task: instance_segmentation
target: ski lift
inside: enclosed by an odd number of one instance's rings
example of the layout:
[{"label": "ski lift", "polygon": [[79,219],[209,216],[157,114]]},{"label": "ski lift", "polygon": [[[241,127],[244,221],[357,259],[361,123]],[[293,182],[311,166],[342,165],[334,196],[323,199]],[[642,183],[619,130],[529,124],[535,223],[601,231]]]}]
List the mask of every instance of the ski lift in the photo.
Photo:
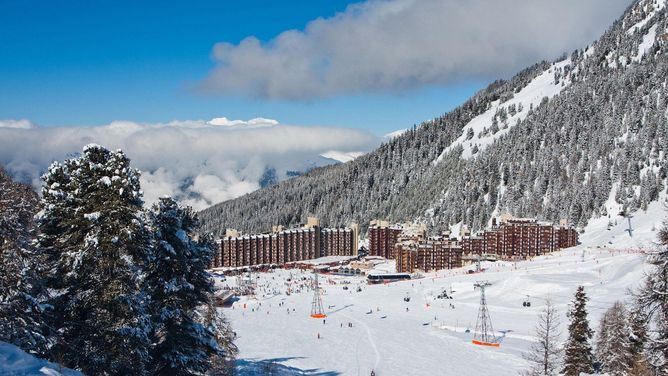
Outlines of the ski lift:
[{"label": "ski lift", "polygon": [[523,301],[523,307],[531,307],[530,297],[528,294],[527,297],[525,301]]}]

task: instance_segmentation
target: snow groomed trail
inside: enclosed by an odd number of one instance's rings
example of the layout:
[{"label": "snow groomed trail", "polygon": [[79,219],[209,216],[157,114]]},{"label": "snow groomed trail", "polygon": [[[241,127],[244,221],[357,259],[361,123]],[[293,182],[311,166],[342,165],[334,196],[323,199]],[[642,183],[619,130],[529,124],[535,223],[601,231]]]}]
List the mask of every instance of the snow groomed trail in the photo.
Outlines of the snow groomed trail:
[{"label": "snow groomed trail", "polygon": [[[230,308],[223,308],[238,335],[239,357],[244,364],[276,361],[280,374],[331,375],[369,375],[373,369],[378,376],[395,375],[515,375],[527,365],[522,355],[530,346],[539,314],[548,298],[553,301],[561,313],[562,333],[565,339],[567,307],[577,286],[583,284],[590,299],[588,304],[589,316],[593,329],[597,328],[599,318],[615,301],[627,299],[627,290],[639,286],[645,267],[644,254],[630,250],[621,251],[580,246],[528,261],[483,263],[486,272],[466,275],[467,268],[448,270],[426,274],[425,278],[382,285],[367,285],[362,277],[322,276],[323,302],[327,316],[325,321],[309,317],[312,293],[307,287],[311,273],[294,270],[278,270],[272,273],[256,274],[258,285],[256,298],[243,297]],[[472,288],[477,280],[487,280],[493,284],[486,290],[490,313],[497,336],[502,337],[500,348],[484,348],[471,344],[479,302],[479,293]],[[453,299],[438,299],[442,290],[452,291]],[[230,277],[223,284],[235,284],[235,277]],[[525,301],[531,301],[531,307],[523,307]],[[293,292],[286,296],[288,288]]]}]

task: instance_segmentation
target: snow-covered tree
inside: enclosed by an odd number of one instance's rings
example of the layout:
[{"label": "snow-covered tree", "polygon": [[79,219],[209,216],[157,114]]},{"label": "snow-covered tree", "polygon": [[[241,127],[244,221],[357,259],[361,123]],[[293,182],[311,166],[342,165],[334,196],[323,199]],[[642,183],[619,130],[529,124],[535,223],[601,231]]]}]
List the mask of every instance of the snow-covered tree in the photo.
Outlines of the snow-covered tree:
[{"label": "snow-covered tree", "polygon": [[649,323],[646,338],[646,357],[656,375],[668,376],[668,223],[664,223],[664,227],[659,231],[659,246],[649,256],[648,262],[653,266],[647,275],[645,284],[637,295],[638,307],[642,309]]},{"label": "snow-covered tree", "polygon": [[206,326],[209,330],[215,334],[215,339],[219,347],[224,351],[213,354],[210,360],[212,365],[206,374],[210,376],[231,376],[235,374],[234,360],[238,350],[234,342],[237,333],[233,331],[231,326],[221,311],[216,308],[213,297],[211,297],[206,305],[200,309],[200,313],[199,318],[201,323]]},{"label": "snow-covered tree", "polygon": [[211,327],[201,324],[197,319],[197,308],[207,303],[213,291],[213,284],[206,270],[212,259],[214,252],[214,245],[209,236],[201,236],[196,240],[192,237],[199,226],[197,215],[188,207],[182,208],[172,198],[163,197],[152,208],[148,216],[153,236],[153,248],[152,261],[148,264],[146,284],[152,298],[152,312],[154,327],[151,372],[158,375],[199,375],[209,370],[211,357],[223,351],[218,345]]},{"label": "snow-covered tree", "polygon": [[13,182],[0,165],[0,340],[12,343],[32,353],[43,353],[49,345],[47,328],[44,323],[42,306],[38,302],[45,296],[37,271],[40,265],[38,261],[39,255],[33,244],[35,227],[34,216],[38,208],[38,196],[29,186]]},{"label": "snow-covered tree", "polygon": [[149,234],[142,220],[142,194],[140,190],[139,172],[130,166],[130,161],[122,151],[110,151],[98,145],[86,145],[81,156],[52,164],[43,178],[42,200],[44,209],[39,219],[39,243],[46,255],[45,278],[47,284],[55,293],[49,301],[54,308],[52,324],[58,331],[59,338],[51,356],[69,367],[79,369],[90,375],[144,375],[149,356],[149,317],[146,311],[147,297],[142,290],[142,267],[149,252]]},{"label": "snow-covered tree", "polygon": [[611,308],[606,311],[600,322],[596,345],[596,357],[601,366],[601,371],[612,376],[624,376],[628,375],[633,366],[634,360],[634,350],[631,338],[632,334],[628,320],[629,314],[624,305],[620,302],[615,302]]},{"label": "snow-covered tree", "polygon": [[530,368],[523,374],[529,376],[550,376],[557,375],[559,371],[561,350],[559,341],[560,333],[558,328],[560,324],[559,313],[548,298],[546,305],[542,311],[537,325],[535,330],[537,341],[532,344],[528,352],[524,357],[530,364]]},{"label": "snow-covered tree", "polygon": [[589,322],[587,318],[586,303],[588,299],[584,291],[584,286],[578,286],[576,293],[568,314],[570,321],[568,328],[568,339],[565,346],[565,353],[564,366],[562,373],[566,376],[578,376],[582,373],[591,373],[594,371],[593,362],[592,348],[590,343],[593,333],[589,326]]},{"label": "snow-covered tree", "polygon": [[652,376],[646,357],[645,347],[647,340],[647,316],[643,308],[636,305],[634,305],[631,310],[629,317],[629,323],[631,350],[633,361],[632,366],[628,374],[630,376]]}]

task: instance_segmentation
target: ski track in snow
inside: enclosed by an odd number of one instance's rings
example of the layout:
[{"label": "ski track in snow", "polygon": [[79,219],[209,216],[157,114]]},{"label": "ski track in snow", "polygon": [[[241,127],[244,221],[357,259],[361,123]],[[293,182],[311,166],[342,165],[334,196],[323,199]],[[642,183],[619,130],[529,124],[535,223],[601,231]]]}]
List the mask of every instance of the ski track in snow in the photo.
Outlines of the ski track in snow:
[{"label": "ski track in snow", "polygon": [[[617,300],[624,300],[627,289],[638,286],[645,270],[644,255],[632,249],[610,249],[584,245],[526,261],[483,263],[487,271],[479,274],[467,274],[465,268],[428,273],[421,279],[382,285],[366,285],[362,277],[324,276],[322,285],[324,305],[328,306],[326,323],[309,317],[313,292],[305,290],[285,296],[285,280],[290,275],[309,278],[311,274],[298,271],[278,270],[271,273],[257,274],[259,290],[256,298],[243,297],[230,308],[223,308],[238,335],[239,357],[242,362],[274,360],[297,374],[346,375],[368,375],[372,369],[379,375],[433,375],[435,370],[437,374],[448,375],[472,374],[513,375],[527,366],[522,356],[534,340],[534,328],[547,298],[551,299],[561,314],[563,339],[567,324],[566,311],[576,287],[583,284],[591,299],[588,304],[589,318],[594,330],[605,310]],[[481,348],[470,343],[473,333],[464,333],[465,328],[475,329],[480,292],[473,290],[473,283],[479,280],[489,280],[493,285],[486,290],[489,308],[496,335],[503,338],[499,349]],[[438,292],[453,288],[453,300],[437,299]],[[227,281],[218,283],[234,285],[236,277],[228,277]],[[532,307],[522,307],[522,301],[531,300]],[[408,304],[402,300],[407,294],[412,298]],[[280,291],[278,296],[269,295],[270,290]],[[353,328],[347,327],[347,322],[353,322]],[[363,289],[356,293],[357,286]]]},{"label": "ski track in snow", "polygon": [[[373,369],[377,369],[379,364],[381,360],[381,357],[375,342],[371,334],[371,332],[369,328],[366,324],[359,320],[355,318],[345,314],[342,314],[342,316],[347,318],[353,321],[358,323],[360,325],[365,329],[367,336],[367,338],[375,354],[375,363]],[[358,344],[359,346],[359,341]]]}]

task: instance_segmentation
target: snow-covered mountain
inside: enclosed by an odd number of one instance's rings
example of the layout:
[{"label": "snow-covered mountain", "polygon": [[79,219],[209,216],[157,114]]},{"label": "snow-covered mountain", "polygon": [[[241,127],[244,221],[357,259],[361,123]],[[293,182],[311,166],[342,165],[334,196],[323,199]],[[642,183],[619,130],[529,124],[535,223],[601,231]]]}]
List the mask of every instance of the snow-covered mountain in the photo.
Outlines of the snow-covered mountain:
[{"label": "snow-covered mountain", "polygon": [[[269,190],[262,190],[212,207],[202,212],[206,229],[218,233],[228,226],[260,232],[277,223],[288,225],[300,222],[308,215],[317,215],[328,225],[339,225],[354,220],[364,224],[376,216],[396,220],[418,219],[437,229],[462,222],[474,228],[485,227],[492,216],[501,212],[550,220],[566,219],[581,227],[597,217],[612,221],[617,214],[646,210],[650,203],[665,199],[668,158],[667,92],[668,62],[666,54],[668,47],[665,0],[638,0],[598,40],[553,62],[541,62],[522,71],[511,79],[496,81],[454,110],[386,141],[381,147],[346,164],[313,170],[301,177],[283,182]],[[257,216],[246,216],[248,212],[263,213]]]}]

